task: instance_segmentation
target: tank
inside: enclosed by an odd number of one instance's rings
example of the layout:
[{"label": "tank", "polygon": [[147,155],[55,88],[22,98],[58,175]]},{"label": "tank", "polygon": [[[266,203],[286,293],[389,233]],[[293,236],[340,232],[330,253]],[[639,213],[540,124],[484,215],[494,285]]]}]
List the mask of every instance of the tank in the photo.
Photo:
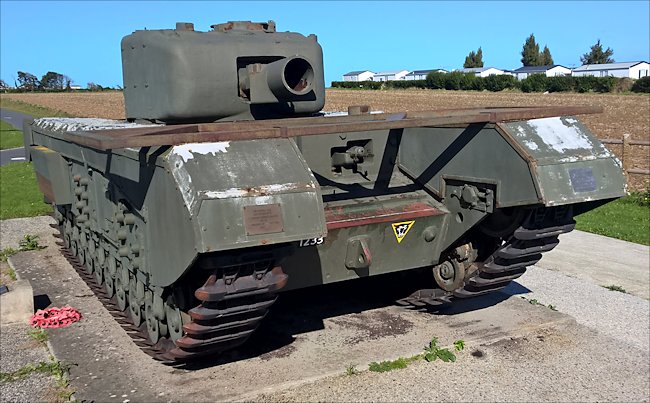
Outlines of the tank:
[{"label": "tank", "polygon": [[241,346],[258,326],[282,291],[402,271],[420,271],[428,280],[398,302],[403,305],[433,309],[501,289],[558,244],[558,236],[575,228],[573,217],[626,194],[626,180],[620,163],[575,116],[601,111],[592,107],[489,108],[370,114],[368,106],[352,105],[347,114],[325,115],[322,52],[315,36],[275,32],[275,23],[229,22],[197,33],[189,23],[179,23],[174,30],[137,31],[122,40],[124,91],[127,121],[75,118],[45,118],[26,123],[24,133],[41,191],[54,210],[61,233],[64,253],[106,306],[145,350],[155,358],[172,362],[192,360]]}]

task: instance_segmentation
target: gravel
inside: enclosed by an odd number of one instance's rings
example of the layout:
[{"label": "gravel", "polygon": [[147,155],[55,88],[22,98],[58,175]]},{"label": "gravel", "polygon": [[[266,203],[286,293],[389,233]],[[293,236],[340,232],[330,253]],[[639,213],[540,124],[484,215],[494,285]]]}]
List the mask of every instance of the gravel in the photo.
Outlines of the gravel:
[{"label": "gravel", "polygon": [[[31,328],[26,324],[14,324],[0,326],[0,372],[13,372],[28,364],[36,364],[50,361],[50,353],[46,346],[34,340],[28,333]],[[50,375],[39,373],[32,373],[23,378],[12,382],[0,382],[0,395],[3,401],[22,401],[41,401],[47,398],[46,394],[55,386],[55,379]]]},{"label": "gravel", "polygon": [[580,324],[612,337],[616,340],[646,352],[650,351],[650,301],[628,294],[609,290],[601,286],[570,277],[560,273],[542,269],[537,267],[531,267],[517,282],[532,291],[525,295],[525,299],[535,299],[545,305],[552,305],[561,312],[570,315]]}]

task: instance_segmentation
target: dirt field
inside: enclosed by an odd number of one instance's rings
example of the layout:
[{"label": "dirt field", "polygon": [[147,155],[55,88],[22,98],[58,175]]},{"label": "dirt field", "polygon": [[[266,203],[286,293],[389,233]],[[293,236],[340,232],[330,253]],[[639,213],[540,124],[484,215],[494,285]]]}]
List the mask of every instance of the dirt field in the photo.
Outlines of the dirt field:
[{"label": "dirt field", "polygon": [[[430,90],[410,90],[364,91],[332,89],[327,91],[326,111],[346,110],[349,105],[369,105],[374,109],[388,112],[401,111],[413,111],[448,108],[502,106],[540,106],[579,105],[600,106],[604,108],[604,114],[582,116],[581,120],[600,138],[621,139],[624,133],[630,133],[633,139],[650,140],[650,97],[646,95],[584,94],[529,94],[514,92],[504,92],[500,93]],[[117,119],[124,118],[124,106],[122,93],[116,92],[100,93],[13,94],[2,94],[1,99],[8,98],[59,110],[77,116],[113,118]],[[650,147],[634,146],[632,162],[632,167],[648,169],[650,158]],[[645,189],[650,183],[650,178],[642,175],[631,175],[630,184],[635,189]],[[621,145],[608,145],[620,157]]]}]

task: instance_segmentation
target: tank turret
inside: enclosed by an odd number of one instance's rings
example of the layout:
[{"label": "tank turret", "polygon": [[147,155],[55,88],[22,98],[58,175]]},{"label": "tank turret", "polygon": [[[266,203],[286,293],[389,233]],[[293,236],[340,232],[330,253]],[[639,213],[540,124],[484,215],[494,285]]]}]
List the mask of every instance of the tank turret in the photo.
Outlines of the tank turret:
[{"label": "tank turret", "polygon": [[141,119],[171,123],[206,122],[222,120],[245,120],[305,116],[321,111],[325,100],[322,51],[315,35],[304,36],[297,33],[276,31],[274,22],[260,23],[239,21],[213,25],[208,32],[195,31],[192,23],[178,23],[174,30],[147,30],[137,31],[123,38],[121,46],[122,54],[126,115],[129,120]]}]

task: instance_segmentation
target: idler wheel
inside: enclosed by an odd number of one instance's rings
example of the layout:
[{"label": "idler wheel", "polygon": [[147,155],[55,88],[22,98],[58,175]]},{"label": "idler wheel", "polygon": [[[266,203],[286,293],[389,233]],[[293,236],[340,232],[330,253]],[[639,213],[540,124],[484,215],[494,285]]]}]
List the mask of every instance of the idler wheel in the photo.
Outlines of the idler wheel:
[{"label": "idler wheel", "polygon": [[63,239],[64,241],[64,246],[69,249],[71,249],[71,247],[72,243],[70,235],[68,233],[64,233]]},{"label": "idler wheel", "polygon": [[462,286],[465,275],[465,271],[464,266],[455,260],[446,260],[433,268],[433,273],[437,284],[445,291],[453,291]]},{"label": "idler wheel", "polygon": [[183,336],[182,321],[180,310],[169,305],[170,304],[165,304],[165,313],[169,335],[172,340],[175,341]]},{"label": "idler wheel", "polygon": [[153,344],[157,343],[161,336],[166,335],[167,331],[167,326],[155,317],[152,292],[147,290],[145,293],[145,319],[148,333],[150,339]]}]

